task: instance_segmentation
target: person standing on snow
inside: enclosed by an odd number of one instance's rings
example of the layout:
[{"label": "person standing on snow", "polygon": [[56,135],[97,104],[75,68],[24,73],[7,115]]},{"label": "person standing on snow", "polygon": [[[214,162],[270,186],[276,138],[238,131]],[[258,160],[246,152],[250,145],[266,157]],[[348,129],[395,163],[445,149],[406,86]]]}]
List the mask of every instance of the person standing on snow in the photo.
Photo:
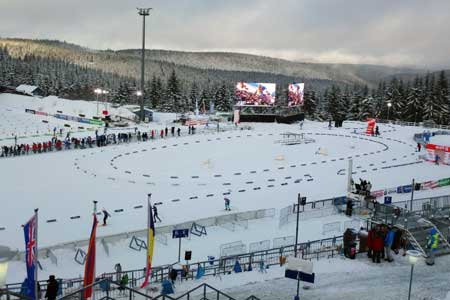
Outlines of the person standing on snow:
[{"label": "person standing on snow", "polygon": [[110,214],[106,211],[107,210],[103,208],[102,210],[103,216],[103,226],[106,226],[107,225],[106,220],[107,222],[108,217],[110,217]]},{"label": "person standing on snow", "polygon": [[119,263],[117,263],[114,267],[114,268],[116,272],[116,281],[119,282],[120,282],[122,270],[121,264]]},{"label": "person standing on snow", "polygon": [[380,263],[381,253],[382,255],[384,244],[384,242],[380,226],[377,226],[374,236],[372,244],[373,249],[372,260],[375,263]]},{"label": "person standing on snow", "polygon": [[393,261],[391,249],[394,239],[394,232],[392,228],[393,227],[389,227],[384,243],[384,247],[386,255],[385,260],[389,262],[391,262]]},{"label": "person standing on snow", "polygon": [[155,222],[156,222],[157,219],[159,222],[162,222],[158,215],[158,211],[156,205],[153,205],[153,214]]},{"label": "person standing on snow", "polygon": [[380,134],[378,124],[375,128],[375,136],[379,136]]},{"label": "person standing on snow", "polygon": [[422,147],[421,143],[417,143],[417,151],[420,152],[421,152],[421,145]]},{"label": "person standing on snow", "polygon": [[226,196],[224,199],[225,203],[225,210],[229,211],[231,210],[230,207],[230,198],[229,200]]},{"label": "person standing on snow", "polygon": [[54,275],[50,275],[48,280],[47,281],[47,288],[45,296],[48,300],[54,300],[57,298],[57,294],[59,289],[59,285]]},{"label": "person standing on snow", "polygon": [[426,260],[426,264],[432,266],[430,265],[434,265],[435,250],[436,252],[438,245],[438,234],[436,229],[434,228],[432,228],[428,237],[427,238],[427,243],[426,247],[428,250],[428,256]]},{"label": "person standing on snow", "polygon": [[440,158],[438,154],[436,154],[435,157],[435,165],[439,165],[439,162]]}]

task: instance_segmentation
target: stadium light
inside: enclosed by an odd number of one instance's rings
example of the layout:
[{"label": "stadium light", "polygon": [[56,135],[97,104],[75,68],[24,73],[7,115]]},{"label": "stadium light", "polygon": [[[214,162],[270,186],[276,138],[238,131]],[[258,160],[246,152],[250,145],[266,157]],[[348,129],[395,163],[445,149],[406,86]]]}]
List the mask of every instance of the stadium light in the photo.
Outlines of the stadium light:
[{"label": "stadium light", "polygon": [[[106,98],[103,99],[106,112],[108,110],[107,107],[107,103]],[[101,90],[101,93],[104,95],[109,94],[109,91],[105,90]]]},{"label": "stadium light", "polygon": [[416,250],[409,250],[406,252],[408,256],[408,260],[411,265],[411,271],[410,278],[409,289],[408,300],[410,300],[411,295],[412,283],[413,276],[414,266],[421,257],[422,255],[422,253]]},{"label": "stadium light", "polygon": [[136,94],[138,97],[142,96],[142,92],[141,91],[137,91]]},{"label": "stadium light", "polygon": [[[153,8],[137,8],[138,12],[139,15],[143,17],[142,41],[141,65],[141,93],[143,94],[145,90],[145,86],[144,88],[145,82],[145,51],[145,20],[146,16],[149,16],[150,10]],[[144,98],[143,96],[140,100],[140,121],[143,122],[144,120]]]},{"label": "stadium light", "polygon": [[388,111],[388,120],[390,120],[390,109],[392,105],[392,103],[390,102],[387,103]]},{"label": "stadium light", "polygon": [[98,100],[99,95],[103,92],[102,91],[100,88],[96,88],[94,91],[94,92],[96,95],[96,105],[97,107],[96,112],[96,116],[98,116],[99,112],[99,98]]}]

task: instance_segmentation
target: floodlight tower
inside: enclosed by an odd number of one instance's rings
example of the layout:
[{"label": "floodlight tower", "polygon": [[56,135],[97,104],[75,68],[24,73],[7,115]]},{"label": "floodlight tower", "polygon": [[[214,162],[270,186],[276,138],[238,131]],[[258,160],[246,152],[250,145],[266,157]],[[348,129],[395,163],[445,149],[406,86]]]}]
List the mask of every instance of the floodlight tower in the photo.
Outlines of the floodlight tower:
[{"label": "floodlight tower", "polygon": [[149,16],[150,10],[153,8],[137,8],[138,12],[139,15],[143,17],[143,21],[142,40],[142,46],[141,67],[141,88],[142,96],[140,100],[140,121],[144,121],[144,99],[145,87],[144,89],[145,81],[144,77],[145,75],[145,24],[145,20],[146,16]]}]

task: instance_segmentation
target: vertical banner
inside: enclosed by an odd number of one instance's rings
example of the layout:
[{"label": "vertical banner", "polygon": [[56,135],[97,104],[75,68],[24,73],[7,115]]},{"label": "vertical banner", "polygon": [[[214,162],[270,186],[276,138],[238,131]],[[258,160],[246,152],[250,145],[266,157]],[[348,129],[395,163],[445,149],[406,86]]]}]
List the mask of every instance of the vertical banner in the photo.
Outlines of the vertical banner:
[{"label": "vertical banner", "polygon": [[240,110],[234,110],[234,117],[233,119],[235,124],[239,124],[240,120]]},{"label": "vertical banner", "polygon": [[86,256],[85,269],[84,275],[83,286],[85,289],[82,297],[86,300],[92,299],[92,293],[93,289],[92,287],[86,288],[86,287],[93,284],[95,280],[95,271],[96,249],[96,231],[98,223],[95,212],[93,216],[94,217],[92,229],[90,238],[89,242],[88,251]]},{"label": "vertical banner", "polygon": [[141,288],[143,288],[147,286],[151,273],[152,260],[154,247],[155,237],[155,230],[154,221],[151,203],[150,202],[151,194],[149,194],[148,197],[148,225],[147,246],[147,253],[146,272],[145,279],[141,286]]},{"label": "vertical banner", "polygon": [[366,134],[371,135],[375,134],[374,133],[374,131],[376,123],[375,119],[368,119]]}]

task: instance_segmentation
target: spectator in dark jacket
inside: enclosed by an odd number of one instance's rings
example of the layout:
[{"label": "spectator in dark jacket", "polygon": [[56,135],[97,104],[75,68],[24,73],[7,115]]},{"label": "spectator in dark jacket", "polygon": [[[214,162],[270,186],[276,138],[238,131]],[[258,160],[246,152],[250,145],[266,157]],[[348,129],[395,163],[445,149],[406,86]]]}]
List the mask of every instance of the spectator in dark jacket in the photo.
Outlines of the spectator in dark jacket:
[{"label": "spectator in dark jacket", "polygon": [[56,280],[54,275],[50,275],[48,280],[47,281],[47,290],[45,296],[48,300],[56,300],[57,295],[59,287],[59,285],[57,281]]}]

